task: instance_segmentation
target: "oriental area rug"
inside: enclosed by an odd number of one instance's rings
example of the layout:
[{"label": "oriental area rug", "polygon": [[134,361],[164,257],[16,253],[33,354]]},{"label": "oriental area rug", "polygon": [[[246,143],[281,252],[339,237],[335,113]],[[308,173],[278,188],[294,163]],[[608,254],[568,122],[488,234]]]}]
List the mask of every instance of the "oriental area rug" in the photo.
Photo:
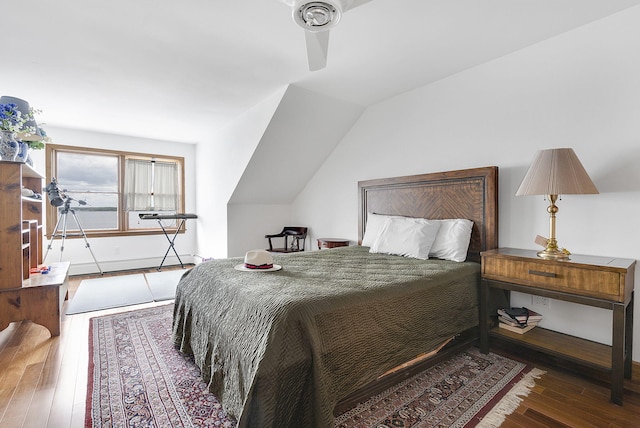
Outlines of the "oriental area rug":
[{"label": "oriental area rug", "polygon": [[[201,380],[199,370],[190,358],[180,353],[173,345],[171,338],[173,304],[92,318],[89,330],[89,365],[85,427],[119,427],[142,426],[169,427],[236,427],[235,421],[225,414],[220,403]],[[497,427],[517,406],[543,372],[507,358],[493,354],[483,355],[475,348],[471,348],[400,383],[336,417],[335,427],[347,428],[422,427]]]}]

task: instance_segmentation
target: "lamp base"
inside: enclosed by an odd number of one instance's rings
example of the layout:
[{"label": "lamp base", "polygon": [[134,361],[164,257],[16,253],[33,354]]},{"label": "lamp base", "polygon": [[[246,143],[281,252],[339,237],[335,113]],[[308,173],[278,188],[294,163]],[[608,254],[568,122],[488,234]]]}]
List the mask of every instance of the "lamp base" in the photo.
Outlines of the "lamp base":
[{"label": "lamp base", "polygon": [[544,259],[553,260],[565,260],[569,259],[569,254],[566,252],[557,248],[547,248],[543,250],[538,252],[537,256]]}]

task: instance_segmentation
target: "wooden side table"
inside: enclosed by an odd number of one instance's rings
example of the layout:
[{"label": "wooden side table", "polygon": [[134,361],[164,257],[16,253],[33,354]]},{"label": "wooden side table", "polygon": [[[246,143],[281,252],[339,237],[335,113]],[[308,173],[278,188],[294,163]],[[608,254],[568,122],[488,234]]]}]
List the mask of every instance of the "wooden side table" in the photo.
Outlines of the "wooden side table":
[{"label": "wooden side table", "polygon": [[329,238],[318,238],[317,241],[318,249],[328,249],[338,247],[349,246],[349,239]]},{"label": "wooden side table", "polygon": [[[547,260],[537,257],[536,251],[508,248],[502,248],[481,253],[482,263],[482,280],[480,294],[480,350],[486,354],[489,350],[489,339],[493,338],[538,351],[611,374],[611,401],[622,406],[624,378],[631,379],[632,363],[634,281],[635,260],[605,257],[574,255],[568,260],[561,261]],[[490,314],[489,288],[502,289],[508,295],[511,290],[611,310],[613,319],[612,347],[584,339],[537,327],[524,334],[513,333],[503,329],[495,328],[495,314]]]}]

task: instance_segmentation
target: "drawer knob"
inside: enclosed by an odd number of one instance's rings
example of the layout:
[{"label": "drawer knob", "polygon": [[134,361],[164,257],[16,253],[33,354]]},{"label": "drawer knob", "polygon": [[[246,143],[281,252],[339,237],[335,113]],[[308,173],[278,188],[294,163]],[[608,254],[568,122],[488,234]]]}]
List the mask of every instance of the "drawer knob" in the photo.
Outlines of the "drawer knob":
[{"label": "drawer knob", "polygon": [[528,272],[530,275],[534,275],[547,277],[554,278],[556,277],[556,273],[550,272],[546,272],[533,270],[529,270]]}]

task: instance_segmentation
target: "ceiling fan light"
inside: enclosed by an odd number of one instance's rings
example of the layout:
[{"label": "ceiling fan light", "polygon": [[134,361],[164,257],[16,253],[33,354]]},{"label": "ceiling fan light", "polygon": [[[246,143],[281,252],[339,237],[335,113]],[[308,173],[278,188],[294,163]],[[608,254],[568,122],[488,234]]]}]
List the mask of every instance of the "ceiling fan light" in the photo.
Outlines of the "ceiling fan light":
[{"label": "ceiling fan light", "polygon": [[325,31],[337,24],[341,16],[341,10],[332,3],[320,1],[313,1],[300,4],[298,7],[293,10],[293,16],[295,21],[302,27],[309,31]]},{"label": "ceiling fan light", "polygon": [[326,25],[331,21],[332,17],[331,18],[332,12],[324,8],[320,7],[312,7],[305,9],[303,18],[305,21],[307,26],[317,27]]}]

